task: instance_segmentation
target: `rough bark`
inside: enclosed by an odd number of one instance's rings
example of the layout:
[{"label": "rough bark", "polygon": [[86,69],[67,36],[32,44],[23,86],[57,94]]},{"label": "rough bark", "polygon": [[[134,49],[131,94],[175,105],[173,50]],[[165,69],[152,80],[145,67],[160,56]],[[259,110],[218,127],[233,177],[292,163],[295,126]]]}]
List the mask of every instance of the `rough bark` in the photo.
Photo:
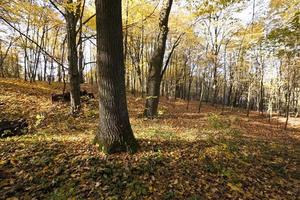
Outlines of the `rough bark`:
[{"label": "rough bark", "polygon": [[129,120],[126,100],[125,83],[125,70],[123,52],[122,29],[121,6],[121,0],[117,0],[113,1],[109,0],[96,0],[96,10],[97,40],[97,58],[99,98],[99,127],[94,141],[99,144],[103,151],[107,153],[113,153],[123,151],[134,152],[137,148],[137,142],[133,134]]}]

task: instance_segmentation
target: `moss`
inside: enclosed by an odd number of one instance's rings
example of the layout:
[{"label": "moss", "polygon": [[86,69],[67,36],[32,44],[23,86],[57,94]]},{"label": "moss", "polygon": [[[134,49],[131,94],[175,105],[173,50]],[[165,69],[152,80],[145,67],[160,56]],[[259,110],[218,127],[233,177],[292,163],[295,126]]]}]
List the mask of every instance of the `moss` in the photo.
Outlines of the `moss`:
[{"label": "moss", "polygon": [[110,154],[122,152],[127,152],[132,154],[137,152],[139,146],[138,143],[135,138],[127,139],[129,140],[124,142],[120,141],[116,141],[110,144],[104,141],[100,140],[98,136],[96,135],[93,141],[94,146],[95,145],[98,144],[98,149],[104,153],[106,154]]}]

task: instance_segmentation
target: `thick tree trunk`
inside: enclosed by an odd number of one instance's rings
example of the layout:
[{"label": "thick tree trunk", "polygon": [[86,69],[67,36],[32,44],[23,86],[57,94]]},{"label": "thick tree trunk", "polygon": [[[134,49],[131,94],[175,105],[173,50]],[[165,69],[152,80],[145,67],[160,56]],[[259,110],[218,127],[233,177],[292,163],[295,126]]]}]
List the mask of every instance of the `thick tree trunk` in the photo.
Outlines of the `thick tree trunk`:
[{"label": "thick tree trunk", "polygon": [[159,28],[160,30],[155,50],[150,61],[149,73],[148,76],[147,91],[146,102],[145,106],[144,115],[149,118],[153,118],[153,117],[157,116],[157,112],[159,100],[160,90],[160,86],[162,78],[163,62],[166,47],[166,43],[168,32],[168,22],[173,0],[166,0],[160,14],[159,24]]},{"label": "thick tree trunk", "polygon": [[123,46],[124,44],[124,63],[125,67],[126,81],[126,88],[129,92],[130,88],[130,69],[131,68],[127,67],[127,62],[128,46],[128,26],[129,10],[129,0],[126,0],[126,18],[125,23],[124,42]]},{"label": "thick tree trunk", "polygon": [[125,83],[125,72],[123,52],[122,30],[121,7],[121,0],[96,0],[96,5],[97,45],[97,56],[99,97],[99,128],[95,140],[106,153],[111,153],[125,151],[134,152],[137,148],[137,142],[134,137],[129,120],[126,100]]}]

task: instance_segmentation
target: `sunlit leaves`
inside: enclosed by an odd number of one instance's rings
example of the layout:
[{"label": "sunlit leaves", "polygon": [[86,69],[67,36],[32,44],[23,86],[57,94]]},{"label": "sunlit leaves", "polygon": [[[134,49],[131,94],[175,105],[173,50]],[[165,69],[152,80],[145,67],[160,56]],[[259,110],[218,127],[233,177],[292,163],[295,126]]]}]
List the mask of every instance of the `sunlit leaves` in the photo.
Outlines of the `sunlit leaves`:
[{"label": "sunlit leaves", "polygon": [[189,1],[189,9],[195,13],[196,15],[200,16],[214,14],[231,6],[239,3],[243,1],[244,0],[213,0],[215,1],[207,0],[203,0],[205,1],[199,0],[192,0],[194,1]]},{"label": "sunlit leaves", "polygon": [[299,10],[300,6],[300,1],[296,0],[287,1],[283,5],[282,1],[276,0],[278,1],[272,0],[270,6],[275,15],[278,20],[274,20],[273,25],[274,28],[268,33],[268,38],[271,43],[275,44],[276,47],[279,47],[279,55],[283,55],[283,52],[295,54],[298,51],[297,48],[299,46],[300,32],[300,20],[299,22],[300,14]]}]

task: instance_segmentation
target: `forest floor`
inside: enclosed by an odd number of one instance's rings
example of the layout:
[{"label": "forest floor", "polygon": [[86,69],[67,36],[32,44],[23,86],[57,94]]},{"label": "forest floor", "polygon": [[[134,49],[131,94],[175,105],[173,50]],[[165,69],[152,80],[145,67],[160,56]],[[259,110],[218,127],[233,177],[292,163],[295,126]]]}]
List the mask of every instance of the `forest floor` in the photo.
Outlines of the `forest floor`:
[{"label": "forest floor", "polygon": [[[203,199],[299,199],[300,177],[299,167],[300,161],[300,119],[293,119],[293,124],[284,132],[283,123],[276,117],[269,122],[268,118],[260,116],[253,111],[248,119],[244,110],[226,108],[222,114],[221,109],[204,104],[201,114],[197,112],[197,102],[191,102],[189,110],[186,110],[186,102],[162,99],[160,104],[159,119],[149,120],[139,117],[143,110],[144,99],[128,95],[128,101],[132,127],[140,145],[139,151],[133,155],[127,154],[119,154],[107,156],[100,152],[92,142],[97,127],[98,109],[97,100],[86,100],[83,104],[82,113],[76,119],[68,114],[69,108],[68,104],[60,103],[51,104],[51,93],[60,92],[62,86],[56,83],[51,85],[40,82],[31,84],[20,81],[8,79],[0,79],[0,119],[7,119],[26,118],[30,124],[29,131],[26,135],[0,139],[0,199],[186,199],[192,200]],[[90,91],[96,92],[96,88],[84,85]]]}]

